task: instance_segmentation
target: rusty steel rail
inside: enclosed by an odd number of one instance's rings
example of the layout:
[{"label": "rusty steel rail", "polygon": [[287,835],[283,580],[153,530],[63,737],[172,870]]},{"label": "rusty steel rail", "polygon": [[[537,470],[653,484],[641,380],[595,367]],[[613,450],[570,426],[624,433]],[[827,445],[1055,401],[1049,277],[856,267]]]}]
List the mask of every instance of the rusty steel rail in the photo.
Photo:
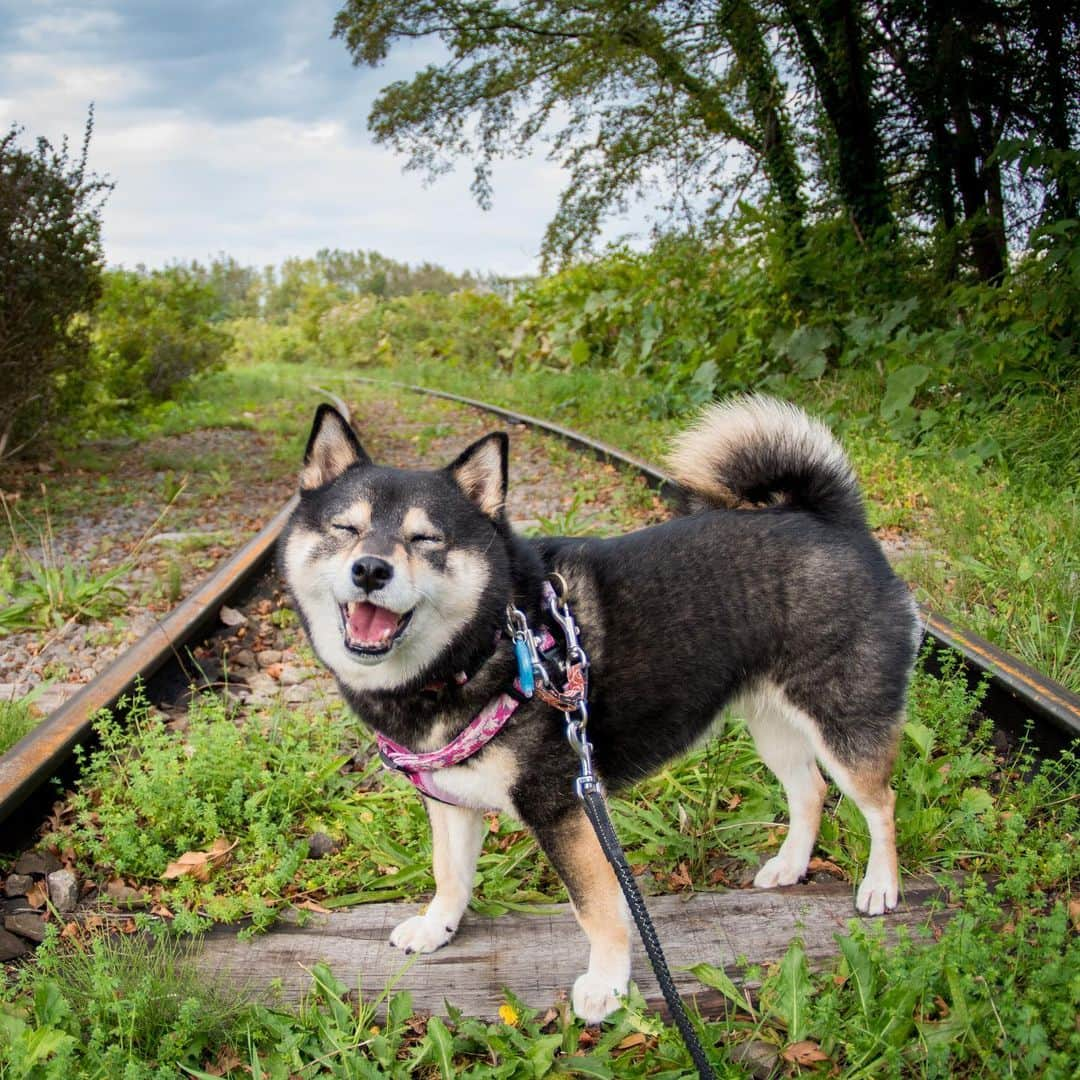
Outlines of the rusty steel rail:
[{"label": "rusty steel rail", "polygon": [[[1060,746],[1080,737],[1080,696],[979,636],[957,626],[921,604],[920,609],[926,635],[939,645],[959,655],[972,685],[988,678],[989,682],[984,708],[992,716],[1008,722],[1018,731],[1028,718],[1049,723],[1056,733],[1055,743]],[[674,492],[674,486],[670,478],[650,464],[598,440],[551,422],[506,408],[448,392],[416,385],[358,376],[357,381],[377,386],[387,386],[470,406],[510,421],[552,434],[597,456],[602,460],[634,470],[662,495]]]},{"label": "rusty steel rail", "polygon": [[216,620],[221,605],[256,580],[272,556],[274,546],[297,500],[295,495],[266,526],[165,618],[69,700],[53,711],[31,732],[0,757],[0,822],[4,821],[67,762],[76,746],[88,737],[94,715],[102,709],[111,707],[134,687],[137,680],[149,678],[170,659],[179,657],[183,648]]},{"label": "rusty steel rail", "polygon": [[[270,561],[275,544],[297,500],[294,496],[256,536],[153,629],[116,659],[105,671],[42,721],[36,729],[0,757],[0,822],[5,821],[69,761],[76,746],[88,738],[94,714],[115,705],[140,679],[146,680],[173,658],[183,659],[181,651],[212,624],[222,604],[254,583]],[[1027,718],[1052,724],[1059,747],[1080,736],[1080,697],[979,636],[966,631],[924,608],[922,613],[928,637],[961,657],[971,682],[990,681],[984,710],[996,720],[1004,718],[1018,730]],[[672,496],[676,490],[669,477],[648,463],[596,439],[554,423],[485,402],[425,387],[358,376],[357,381],[423,394],[471,407],[555,436],[610,463],[635,471],[663,496]]]}]

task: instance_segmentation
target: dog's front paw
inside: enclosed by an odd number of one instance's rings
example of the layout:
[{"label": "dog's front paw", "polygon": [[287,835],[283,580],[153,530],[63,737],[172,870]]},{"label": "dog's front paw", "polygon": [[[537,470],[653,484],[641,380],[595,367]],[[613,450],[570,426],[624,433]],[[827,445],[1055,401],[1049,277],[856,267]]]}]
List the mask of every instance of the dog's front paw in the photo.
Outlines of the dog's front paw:
[{"label": "dog's front paw", "polygon": [[572,993],[572,1004],[575,1014],[588,1024],[598,1024],[621,1006],[620,997],[625,995],[628,986],[625,982],[620,986],[611,985],[614,980],[587,972],[576,980]]},{"label": "dog's front paw", "polygon": [[867,874],[860,885],[856,897],[856,907],[859,912],[869,915],[880,915],[895,908],[898,903],[898,882],[895,876],[885,870],[877,873],[869,868]]},{"label": "dog's front paw", "polygon": [[800,880],[806,871],[806,865],[786,858],[782,852],[767,861],[758,872],[754,879],[753,885],[758,888],[770,888],[795,884]]},{"label": "dog's front paw", "polygon": [[445,926],[440,920],[432,919],[425,915],[419,915],[410,918],[399,924],[390,935],[390,944],[408,954],[433,952],[450,942],[456,932],[457,926]]}]

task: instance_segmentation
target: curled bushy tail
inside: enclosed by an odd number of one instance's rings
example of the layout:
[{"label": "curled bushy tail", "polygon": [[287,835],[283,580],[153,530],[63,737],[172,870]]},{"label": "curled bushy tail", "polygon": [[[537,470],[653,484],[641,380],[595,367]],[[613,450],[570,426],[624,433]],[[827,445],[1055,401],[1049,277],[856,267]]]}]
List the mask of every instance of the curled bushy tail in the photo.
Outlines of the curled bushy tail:
[{"label": "curled bushy tail", "polygon": [[707,406],[692,427],[676,438],[667,459],[674,480],[693,497],[711,506],[732,507],[791,505],[847,526],[866,526],[861,494],[846,455],[828,428],[795,405],[762,395],[740,395]]}]

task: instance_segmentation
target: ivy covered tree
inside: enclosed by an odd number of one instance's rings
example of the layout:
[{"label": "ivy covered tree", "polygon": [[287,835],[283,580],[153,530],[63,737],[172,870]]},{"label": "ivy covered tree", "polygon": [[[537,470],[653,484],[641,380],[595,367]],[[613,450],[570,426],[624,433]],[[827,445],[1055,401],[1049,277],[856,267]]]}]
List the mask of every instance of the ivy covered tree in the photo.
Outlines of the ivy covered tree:
[{"label": "ivy covered tree", "polygon": [[968,266],[980,280],[999,281],[1008,263],[1010,234],[1026,245],[1031,226],[1076,217],[1080,192],[1076,147],[1080,116],[1080,0],[977,0],[951,5],[921,0],[346,0],[334,24],[357,64],[379,65],[398,42],[432,39],[443,55],[412,77],[384,87],[368,119],[376,138],[406,154],[409,166],[436,176],[462,157],[474,163],[474,191],[483,206],[491,199],[492,165],[502,157],[524,154],[543,139],[569,176],[545,240],[545,253],[563,258],[593,242],[605,217],[651,186],[664,191],[673,206],[686,196],[716,218],[738,197],[765,195],[769,221],[790,247],[798,247],[807,222],[839,215],[863,248],[883,248],[904,237],[943,236],[935,251],[946,277]]},{"label": "ivy covered tree", "polygon": [[103,258],[100,239],[100,208],[113,185],[87,172],[86,163],[92,128],[92,112],[87,122],[80,154],[72,156],[66,138],[57,149],[42,137],[29,149],[20,145],[21,128],[13,127],[0,139],[0,386],[0,458],[15,453],[38,435],[47,425],[55,403],[58,374],[85,365],[89,348],[87,315],[100,294]]},{"label": "ivy covered tree", "polygon": [[369,121],[376,138],[407,154],[409,166],[437,176],[461,156],[474,162],[473,190],[482,205],[490,203],[492,164],[502,157],[525,154],[537,139],[548,139],[553,156],[569,171],[569,181],[546,235],[545,252],[563,257],[590,244],[605,216],[651,186],[662,186],[674,206],[687,194],[723,202],[723,194],[742,188],[760,167],[786,227],[798,230],[805,214],[803,183],[780,81],[767,40],[768,22],[749,0],[668,3],[590,0],[582,3],[476,0],[348,0],[335,21],[335,34],[343,39],[357,64],[380,65],[396,42],[430,37],[442,43],[446,61],[429,65],[411,79],[392,83],[378,95]]}]

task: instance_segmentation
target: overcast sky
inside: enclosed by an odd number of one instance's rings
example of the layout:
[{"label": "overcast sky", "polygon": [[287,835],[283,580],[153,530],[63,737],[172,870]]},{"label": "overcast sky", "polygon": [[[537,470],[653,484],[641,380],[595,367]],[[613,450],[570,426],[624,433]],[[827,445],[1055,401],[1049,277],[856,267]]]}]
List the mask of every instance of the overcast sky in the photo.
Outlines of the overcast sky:
[{"label": "overcast sky", "polygon": [[56,142],[65,132],[77,146],[91,101],[96,108],[90,167],[117,182],[103,214],[106,257],[111,265],[157,264],[227,253],[256,266],[329,247],[374,250],[407,262],[433,260],[455,270],[476,269],[513,274],[534,271],[544,226],[554,211],[563,175],[540,154],[528,161],[508,163],[496,172],[494,210],[481,212],[468,191],[471,174],[468,162],[427,188],[418,175],[403,172],[403,159],[372,142],[366,131],[367,113],[378,88],[405,75],[425,61],[424,44],[392,54],[390,65],[379,69],[354,68],[343,42],[330,39],[336,0],[298,0],[149,2],[115,0],[69,5],[43,0],[0,0],[0,126],[23,125],[27,138],[43,135]]}]

